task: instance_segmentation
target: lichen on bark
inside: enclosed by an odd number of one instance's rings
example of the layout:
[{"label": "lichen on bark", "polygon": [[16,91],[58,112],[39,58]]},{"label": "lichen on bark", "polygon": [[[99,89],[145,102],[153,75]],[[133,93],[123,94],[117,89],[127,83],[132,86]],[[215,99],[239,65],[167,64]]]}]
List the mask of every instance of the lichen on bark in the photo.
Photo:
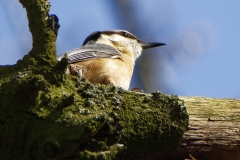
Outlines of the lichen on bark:
[{"label": "lichen on bark", "polygon": [[[131,92],[112,86],[106,86],[98,84],[91,84],[81,81],[73,77],[68,77],[60,84],[51,84],[40,75],[32,75],[30,74],[24,77],[13,77],[10,81],[3,83],[0,88],[0,107],[1,113],[0,118],[3,132],[1,134],[1,148],[0,155],[9,155],[16,150],[15,155],[20,155],[27,159],[38,157],[45,159],[48,158],[54,158],[58,159],[71,157],[78,158],[97,156],[97,159],[104,154],[107,158],[114,156],[118,153],[150,154],[158,152],[162,152],[176,149],[184,132],[188,122],[188,117],[183,102],[175,96],[165,96],[159,92],[155,92],[150,95]],[[23,153],[19,152],[24,149]]]},{"label": "lichen on bark", "polygon": [[188,115],[184,106],[184,102],[177,97],[172,95],[168,96],[158,92],[150,94],[137,93],[129,91],[113,86],[97,84],[92,84],[74,77],[65,75],[64,70],[66,67],[66,58],[59,62],[56,59],[55,34],[47,24],[46,19],[50,5],[46,0],[38,0],[34,1],[24,0],[19,0],[26,9],[29,21],[29,27],[33,37],[33,48],[23,59],[13,66],[0,66],[0,74],[0,159],[8,159],[111,159],[123,157],[130,154],[140,155],[145,154],[154,154],[176,149],[180,143],[181,138],[188,124]]}]

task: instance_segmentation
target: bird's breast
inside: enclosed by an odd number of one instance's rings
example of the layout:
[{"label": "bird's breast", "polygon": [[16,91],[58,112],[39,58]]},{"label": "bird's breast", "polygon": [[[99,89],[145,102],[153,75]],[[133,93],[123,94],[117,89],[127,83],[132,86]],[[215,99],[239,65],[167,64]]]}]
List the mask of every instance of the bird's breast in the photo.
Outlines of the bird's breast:
[{"label": "bird's breast", "polygon": [[109,84],[126,89],[130,88],[129,87],[133,71],[134,64],[130,63],[132,62],[127,62],[122,59],[102,58],[96,58],[98,59],[94,59],[71,64],[75,68],[81,69],[82,70],[77,72],[81,73],[82,77],[86,79],[91,83]]}]

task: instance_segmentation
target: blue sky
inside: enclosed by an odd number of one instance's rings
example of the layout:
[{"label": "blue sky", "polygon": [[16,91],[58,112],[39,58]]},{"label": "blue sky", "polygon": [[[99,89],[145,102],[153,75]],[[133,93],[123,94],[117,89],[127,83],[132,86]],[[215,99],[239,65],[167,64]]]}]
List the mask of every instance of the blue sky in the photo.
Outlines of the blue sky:
[{"label": "blue sky", "polygon": [[[54,13],[59,17],[61,26],[57,42],[57,54],[63,53],[81,45],[85,37],[95,30],[127,29],[141,39],[147,41],[154,41],[166,43],[166,46],[153,49],[148,53],[144,53],[137,61],[131,87],[141,87],[147,92],[152,92],[156,90],[160,90],[164,93],[169,94],[174,94],[186,96],[200,96],[224,98],[240,98],[240,74],[238,74],[240,67],[240,1],[236,0],[226,1],[222,0],[200,1],[186,0],[182,1],[178,0],[150,0],[146,1],[132,0],[131,3],[135,5],[127,15],[136,17],[130,23],[124,24],[124,18],[120,21],[119,14],[127,11],[119,9],[117,11],[110,0],[101,1],[97,0],[86,1],[73,0],[69,1],[49,0],[52,6],[50,13]],[[1,23],[0,38],[0,65],[13,64],[31,49],[31,35],[28,29],[28,24],[25,11],[18,1],[0,0],[0,19]],[[151,69],[151,63],[155,65]],[[134,24],[135,20],[139,23]]]}]

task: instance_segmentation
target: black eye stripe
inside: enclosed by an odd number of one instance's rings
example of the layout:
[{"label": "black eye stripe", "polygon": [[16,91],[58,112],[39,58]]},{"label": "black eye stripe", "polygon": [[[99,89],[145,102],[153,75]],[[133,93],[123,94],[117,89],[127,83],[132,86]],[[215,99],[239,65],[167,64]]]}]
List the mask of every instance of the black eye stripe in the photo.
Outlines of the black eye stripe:
[{"label": "black eye stripe", "polygon": [[129,37],[129,34],[125,32],[123,32],[122,35],[126,37]]},{"label": "black eye stripe", "polygon": [[136,39],[134,36],[126,32],[123,31],[119,33],[121,34],[121,35],[128,38],[135,39]]}]

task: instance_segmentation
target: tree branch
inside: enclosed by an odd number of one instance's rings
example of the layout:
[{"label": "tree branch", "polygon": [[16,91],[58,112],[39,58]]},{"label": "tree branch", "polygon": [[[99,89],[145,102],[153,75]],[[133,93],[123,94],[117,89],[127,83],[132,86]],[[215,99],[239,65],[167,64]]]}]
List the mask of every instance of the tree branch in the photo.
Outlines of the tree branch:
[{"label": "tree branch", "polygon": [[20,2],[26,10],[29,23],[29,28],[32,35],[33,41],[33,45],[32,49],[29,53],[29,54],[42,64],[46,64],[51,66],[50,67],[56,65],[56,48],[55,43],[56,37],[54,33],[50,28],[47,22],[48,14],[48,13],[50,9],[50,3],[46,0],[36,0],[32,1],[26,0],[20,0]]},{"label": "tree branch", "polygon": [[33,39],[33,49],[20,61],[18,61],[16,65],[0,67],[0,158],[5,159],[103,159],[110,159],[130,154],[148,154],[158,152],[163,152],[177,149],[181,139],[188,124],[188,115],[184,106],[184,102],[176,96],[168,96],[164,95],[159,92],[152,93],[151,95],[132,92],[115,87],[96,84],[90,84],[80,80],[75,77],[65,75],[64,70],[67,64],[65,59],[58,63],[55,56],[55,35],[47,23],[47,18],[50,5],[46,0],[19,0],[26,9],[29,22],[29,26]]},{"label": "tree branch", "polygon": [[210,160],[223,159],[240,160],[240,99],[222,99],[199,97],[180,97],[180,99],[184,100],[186,106],[189,114],[189,126],[183,137],[182,142],[178,149],[174,151],[168,153],[148,156],[143,156],[141,157],[137,156],[132,159],[138,160],[149,159],[153,160],[162,159],[170,160],[168,159],[192,159],[190,160],[199,159],[205,159]]}]

